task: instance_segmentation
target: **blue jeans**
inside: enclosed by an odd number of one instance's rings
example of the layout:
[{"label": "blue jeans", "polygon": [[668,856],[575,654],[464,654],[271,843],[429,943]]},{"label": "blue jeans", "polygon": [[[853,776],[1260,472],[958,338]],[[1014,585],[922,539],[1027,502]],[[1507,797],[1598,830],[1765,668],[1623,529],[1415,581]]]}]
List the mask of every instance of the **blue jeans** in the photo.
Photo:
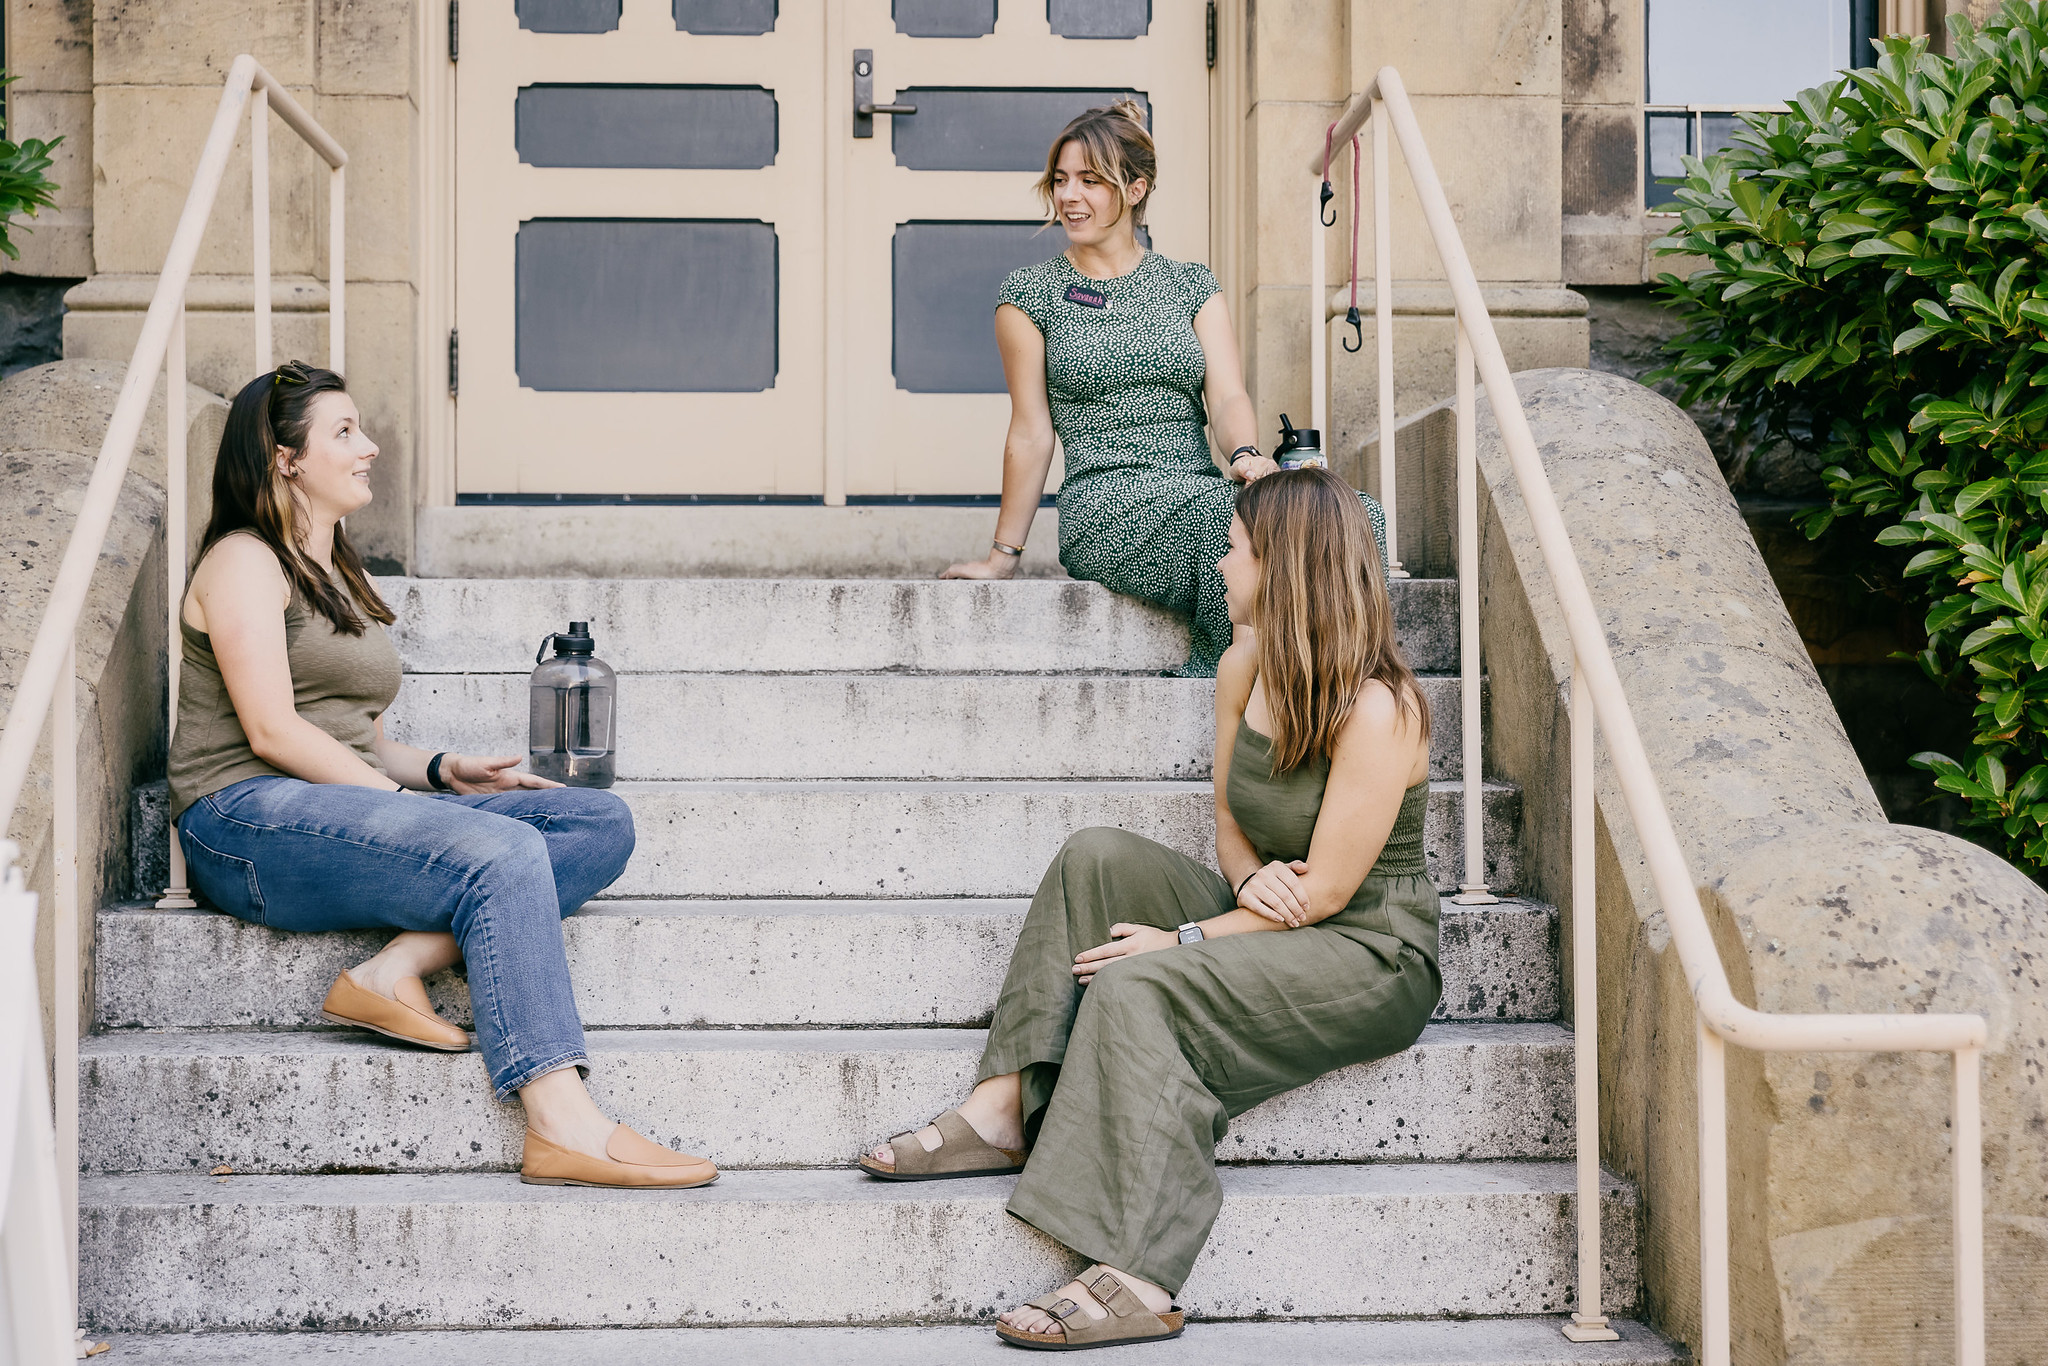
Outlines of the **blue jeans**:
[{"label": "blue jeans", "polygon": [[325,931],[382,927],[454,934],[467,963],[476,1032],[492,1085],[500,1101],[547,1072],[588,1063],[580,1018],[573,999],[560,921],[621,874],[635,845],[632,815],[623,800],[609,791],[575,788],[527,789],[483,796],[431,795],[265,776],[245,780],[194,802],[178,820],[192,886],[212,905],[242,919],[285,931]]}]

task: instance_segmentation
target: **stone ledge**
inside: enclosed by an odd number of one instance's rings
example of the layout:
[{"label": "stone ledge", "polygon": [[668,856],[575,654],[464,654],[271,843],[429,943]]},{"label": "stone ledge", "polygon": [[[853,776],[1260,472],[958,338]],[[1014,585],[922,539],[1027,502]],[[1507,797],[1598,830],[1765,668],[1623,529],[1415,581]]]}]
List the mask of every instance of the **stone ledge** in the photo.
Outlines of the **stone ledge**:
[{"label": "stone ledge", "polygon": [[[109,273],[95,274],[67,291],[63,300],[68,310],[75,312],[130,312],[147,310],[154,296],[160,276],[150,273]],[[254,310],[254,276],[197,274],[189,278],[186,293],[187,312],[250,312]],[[273,312],[298,313],[325,313],[330,303],[327,283],[311,276],[273,275],[270,288]]]}]

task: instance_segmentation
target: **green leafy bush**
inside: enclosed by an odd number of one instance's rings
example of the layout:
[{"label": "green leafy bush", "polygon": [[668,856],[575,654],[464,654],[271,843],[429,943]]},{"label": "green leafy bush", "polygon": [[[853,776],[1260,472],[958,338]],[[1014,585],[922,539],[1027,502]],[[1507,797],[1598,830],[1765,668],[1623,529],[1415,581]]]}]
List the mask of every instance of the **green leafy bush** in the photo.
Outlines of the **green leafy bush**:
[{"label": "green leafy bush", "polygon": [[1687,279],[1663,274],[1664,292],[1685,317],[1668,366],[1652,377],[1678,380],[1685,401],[1723,400],[1760,432],[1820,446],[1831,500],[1804,523],[1816,538],[1841,518],[1874,519],[1878,544],[1913,550],[1902,571],[1928,602],[1920,664],[1936,682],[1976,692],[1972,749],[1961,760],[1929,752],[1914,757],[1939,787],[1967,798],[1973,823],[2010,859],[2039,875],[2048,868],[2048,610],[2048,110],[2048,3],[2016,0],[1980,32],[1963,17],[1950,18],[1952,57],[1930,55],[1923,39],[1886,38],[1878,64],[1798,95],[1788,113],[1749,115],[1729,151],[1686,162],[1681,225],[1661,247],[1706,258],[1707,266]]},{"label": "green leafy bush", "polygon": [[[0,138],[0,250],[10,259],[19,259],[19,251],[11,240],[13,229],[29,230],[14,221],[20,215],[34,216],[40,208],[53,206],[53,193],[58,187],[42,174],[53,164],[49,152],[64,140],[60,137],[49,141],[30,139],[17,143]],[[0,74],[0,88],[17,78]]]}]

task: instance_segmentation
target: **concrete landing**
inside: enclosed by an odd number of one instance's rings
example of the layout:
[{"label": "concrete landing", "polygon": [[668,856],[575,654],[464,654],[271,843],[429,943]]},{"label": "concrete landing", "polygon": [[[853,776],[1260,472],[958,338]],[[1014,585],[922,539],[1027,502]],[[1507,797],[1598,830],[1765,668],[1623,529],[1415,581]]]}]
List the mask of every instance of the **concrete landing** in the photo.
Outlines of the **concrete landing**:
[{"label": "concrete landing", "polygon": [[[385,1366],[786,1366],[1016,1366],[1026,1359],[983,1326],[761,1329],[646,1329],[384,1333],[116,1335],[110,1363],[147,1362],[154,1366],[295,1366],[299,1363],[362,1362]],[[1153,1366],[1656,1366],[1688,1360],[1686,1354],[1640,1324],[1616,1320],[1620,1342],[1576,1345],[1564,1341],[1557,1317],[1455,1321],[1365,1320],[1288,1323],[1192,1323],[1180,1339],[1092,1359],[1112,1365],[1130,1360]]]}]

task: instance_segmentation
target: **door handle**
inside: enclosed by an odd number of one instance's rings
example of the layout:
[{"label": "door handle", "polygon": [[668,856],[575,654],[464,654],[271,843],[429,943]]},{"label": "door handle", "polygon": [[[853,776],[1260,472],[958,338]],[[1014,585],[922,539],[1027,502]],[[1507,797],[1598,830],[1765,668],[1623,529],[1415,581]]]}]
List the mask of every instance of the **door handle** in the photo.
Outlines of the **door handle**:
[{"label": "door handle", "polygon": [[879,115],[914,115],[918,112],[916,104],[900,103],[877,104],[874,99],[874,65],[872,49],[856,49],[853,54],[854,102],[853,137],[864,139],[874,137],[874,116]]}]

